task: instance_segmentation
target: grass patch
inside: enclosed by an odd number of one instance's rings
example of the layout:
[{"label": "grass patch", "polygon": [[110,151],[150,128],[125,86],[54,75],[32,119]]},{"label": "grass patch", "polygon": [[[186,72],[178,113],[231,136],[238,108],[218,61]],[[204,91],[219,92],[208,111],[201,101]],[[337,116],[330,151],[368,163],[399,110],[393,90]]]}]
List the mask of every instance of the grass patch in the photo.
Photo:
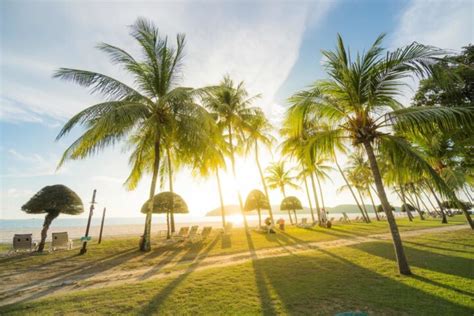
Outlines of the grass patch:
[{"label": "grass patch", "polygon": [[[194,314],[240,315],[261,314],[317,314],[332,315],[340,311],[359,310],[375,315],[472,315],[474,308],[474,284],[473,280],[474,234],[468,229],[454,232],[438,234],[430,234],[405,239],[405,247],[414,275],[410,277],[399,276],[397,272],[391,243],[385,241],[366,243],[345,247],[314,251],[274,258],[258,259],[239,265],[196,271],[201,259],[212,254],[214,248],[219,247],[217,242],[210,243],[200,249],[194,262],[184,267],[183,273],[172,277],[126,285],[56,295],[46,299],[0,308],[0,314],[24,315],[43,314],[120,314],[145,315],[156,314],[171,315]],[[246,242],[251,252],[262,246],[254,233]]]}]

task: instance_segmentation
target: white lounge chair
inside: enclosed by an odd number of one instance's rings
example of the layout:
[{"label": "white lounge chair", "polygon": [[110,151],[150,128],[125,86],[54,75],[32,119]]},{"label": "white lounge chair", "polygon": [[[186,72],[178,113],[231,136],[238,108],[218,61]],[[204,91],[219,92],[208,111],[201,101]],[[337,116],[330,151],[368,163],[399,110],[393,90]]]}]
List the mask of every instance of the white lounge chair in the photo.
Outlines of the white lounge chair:
[{"label": "white lounge chair", "polygon": [[68,237],[68,233],[66,232],[54,232],[56,233],[52,233],[52,237],[51,250],[64,249],[70,250],[73,246],[73,241]]},{"label": "white lounge chair", "polygon": [[33,243],[32,238],[32,234],[15,234],[13,238],[13,247],[12,251],[16,252],[20,250],[26,250],[31,251],[35,249],[37,243]]},{"label": "white lounge chair", "polygon": [[189,231],[189,227],[181,227],[178,233],[178,234],[173,235],[172,238],[176,240],[185,240],[188,235]]}]

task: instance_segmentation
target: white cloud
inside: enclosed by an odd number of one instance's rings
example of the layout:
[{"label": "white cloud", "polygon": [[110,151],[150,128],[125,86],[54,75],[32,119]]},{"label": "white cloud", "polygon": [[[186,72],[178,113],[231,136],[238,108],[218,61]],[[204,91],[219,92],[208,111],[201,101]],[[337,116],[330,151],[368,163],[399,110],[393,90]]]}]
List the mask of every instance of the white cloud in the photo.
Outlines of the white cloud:
[{"label": "white cloud", "polygon": [[52,155],[45,157],[36,153],[28,154],[28,155],[21,153],[14,149],[8,149],[6,153],[10,154],[8,158],[14,163],[6,163],[2,170],[5,170],[5,173],[0,175],[0,178],[28,178],[33,177],[48,176],[63,173],[68,169],[64,167],[57,171],[56,168],[59,157]]},{"label": "white cloud", "polygon": [[[171,40],[179,31],[187,34],[187,43],[183,84],[196,87],[217,83],[227,73],[238,81],[244,80],[251,94],[261,93],[263,97],[258,104],[269,111],[276,91],[285,80],[297,58],[306,23],[314,23],[323,18],[333,3],[324,0],[318,6],[317,14],[308,15],[310,5],[306,3],[294,4],[287,2],[272,3],[268,2],[246,3],[182,2],[176,3],[166,2],[114,3],[92,2],[84,3],[73,2],[65,6],[56,6],[45,19],[67,19],[68,24],[64,26],[64,32],[72,32],[72,36],[65,36],[59,47],[55,44],[55,51],[40,47],[24,56],[23,52],[11,51],[5,54],[2,64],[2,72],[11,70],[31,74],[39,80],[24,80],[20,79],[4,81],[4,88],[1,93],[2,97],[13,101],[8,110],[2,111],[0,118],[7,120],[41,121],[41,115],[47,115],[59,120],[64,120],[96,99],[87,96],[87,90],[51,79],[52,70],[62,66],[97,70],[130,82],[130,78],[108,62],[107,58],[95,50],[94,45],[101,40],[125,48],[133,53],[137,53],[135,44],[129,34],[126,26],[133,23],[139,15],[153,20]],[[104,16],[113,16],[113,19],[103,19]]]}]

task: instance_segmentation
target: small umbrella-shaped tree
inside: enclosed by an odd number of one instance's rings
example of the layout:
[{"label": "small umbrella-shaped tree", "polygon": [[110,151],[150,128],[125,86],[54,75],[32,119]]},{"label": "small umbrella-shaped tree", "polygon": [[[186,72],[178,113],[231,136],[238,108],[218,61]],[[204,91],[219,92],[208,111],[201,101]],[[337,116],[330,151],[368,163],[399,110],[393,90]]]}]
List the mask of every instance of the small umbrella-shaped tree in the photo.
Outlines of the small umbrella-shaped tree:
[{"label": "small umbrella-shaped tree", "polygon": [[303,210],[302,204],[301,203],[299,199],[293,196],[290,196],[283,199],[280,206],[280,210],[286,210],[290,215],[290,211],[293,211],[295,218],[295,223],[297,224],[296,210]]},{"label": "small umbrella-shaped tree", "polygon": [[45,219],[41,233],[41,240],[38,247],[38,252],[42,252],[44,248],[48,230],[53,220],[61,213],[71,215],[76,215],[82,213],[84,209],[82,201],[77,194],[66,186],[58,184],[44,187],[33,196],[27,203],[23,205],[21,210],[29,214],[39,214],[46,213]]},{"label": "small umbrella-shaped tree", "polygon": [[254,211],[252,210],[257,210],[258,212],[259,223],[259,227],[261,227],[261,209],[265,209],[270,211],[270,204],[265,194],[259,190],[252,190],[248,195],[245,203],[244,210],[247,212]]},{"label": "small umbrella-shaped tree", "polygon": [[[169,192],[162,192],[154,196],[153,205],[153,209],[152,213],[157,214],[166,214],[167,218],[167,238],[170,239],[170,214],[172,210],[174,214],[179,213],[189,213],[187,204],[182,197],[175,193]],[[142,205],[141,212],[145,214],[148,212],[149,200]]]}]

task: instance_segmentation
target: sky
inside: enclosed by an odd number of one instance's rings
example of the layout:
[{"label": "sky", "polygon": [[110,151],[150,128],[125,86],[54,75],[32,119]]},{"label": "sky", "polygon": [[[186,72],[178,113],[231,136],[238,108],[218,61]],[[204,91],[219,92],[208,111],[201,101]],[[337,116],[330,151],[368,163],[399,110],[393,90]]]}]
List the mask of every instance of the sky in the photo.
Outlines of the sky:
[{"label": "sky", "polygon": [[[62,125],[75,113],[102,100],[98,95],[91,96],[87,89],[51,78],[55,68],[66,67],[97,71],[130,83],[130,77],[111,63],[106,56],[95,48],[98,43],[105,42],[121,47],[135,55],[139,51],[127,28],[140,16],[155,22],[162,34],[172,39],[178,33],[186,33],[186,45],[182,85],[196,88],[216,84],[227,73],[236,81],[243,80],[250,94],[263,94],[254,105],[261,107],[276,126],[288,105],[286,100],[293,93],[319,79],[325,78],[321,49],[333,49],[338,32],[354,52],[366,50],[380,33],[386,33],[385,48],[393,49],[415,41],[459,52],[461,47],[473,42],[474,1],[466,1],[389,0],[291,1],[41,1],[1,0],[0,7],[0,219],[32,218],[21,211],[21,206],[36,192],[46,185],[65,184],[78,193],[87,207],[93,189],[97,189],[98,207],[107,207],[109,216],[118,217],[140,216],[139,210],[148,196],[150,177],[145,177],[135,191],[127,191],[122,185],[129,172],[128,151],[120,144],[86,160],[70,161],[58,170],[57,165],[64,150],[80,135],[80,128],[58,141],[54,140]],[[189,170],[183,169],[175,177],[175,191],[187,201],[191,214],[200,215],[219,205],[215,178],[199,179],[191,177]],[[223,174],[225,204],[238,204],[234,187],[239,186],[244,196],[252,189],[261,187],[253,155],[237,159],[238,180],[236,184],[230,174]],[[335,192],[344,182],[335,171],[324,185],[323,192],[326,204],[330,206],[352,202],[349,192]],[[261,163],[265,166],[280,159],[275,147],[272,151],[262,151]],[[296,196],[309,205],[304,190],[291,190],[287,193]],[[276,204],[282,198],[278,191],[272,191],[269,198]],[[408,104],[414,91],[407,89],[401,99]],[[391,194],[391,200],[397,205],[397,198]]]}]

